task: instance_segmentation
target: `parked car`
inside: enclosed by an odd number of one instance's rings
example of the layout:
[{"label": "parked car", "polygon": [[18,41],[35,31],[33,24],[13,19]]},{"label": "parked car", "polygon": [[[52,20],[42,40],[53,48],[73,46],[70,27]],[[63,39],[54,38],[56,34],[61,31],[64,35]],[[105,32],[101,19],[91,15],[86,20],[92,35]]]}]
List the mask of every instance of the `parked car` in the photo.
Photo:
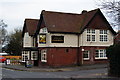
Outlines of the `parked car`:
[{"label": "parked car", "polygon": [[0,62],[5,62],[6,60],[6,58],[2,56],[0,56]]}]

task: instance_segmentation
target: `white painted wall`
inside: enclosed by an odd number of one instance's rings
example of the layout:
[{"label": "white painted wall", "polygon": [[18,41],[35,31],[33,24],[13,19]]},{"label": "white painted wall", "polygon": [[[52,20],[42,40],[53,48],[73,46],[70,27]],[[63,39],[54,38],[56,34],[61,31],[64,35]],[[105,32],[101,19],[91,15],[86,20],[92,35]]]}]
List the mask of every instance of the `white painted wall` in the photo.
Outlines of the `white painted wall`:
[{"label": "white painted wall", "polygon": [[[46,44],[39,44],[39,34],[38,36],[38,40],[37,38],[38,43],[38,47],[77,47],[78,45],[78,36],[75,34],[60,34],[56,33],[58,34],[54,33],[55,34],[51,33],[46,33]],[[96,35],[95,33],[96,39],[96,41],[94,42],[87,42],[87,33],[85,29],[84,31],[79,37],[79,46],[108,46],[113,45],[113,39],[114,37],[112,33],[108,30],[108,41],[106,42],[100,42],[99,39],[99,30],[96,30]],[[60,36],[64,36],[64,43],[51,43],[51,36],[54,36],[52,35]]]},{"label": "white painted wall", "polygon": [[30,36],[29,35],[27,31],[24,35],[23,42],[23,47],[33,47],[33,38]]},{"label": "white painted wall", "polygon": [[[38,47],[77,47],[77,41],[78,43],[77,39],[77,36],[74,34],[54,34],[50,33],[52,34],[48,33],[46,35],[46,44],[39,44],[38,45]],[[57,36],[64,36],[64,43],[51,43],[51,36],[54,36],[52,35]],[[39,43],[39,35],[38,37],[38,44]]]},{"label": "white painted wall", "polygon": [[96,31],[95,37],[96,35],[96,41],[94,42],[88,42],[87,39],[87,30],[83,30],[85,31],[80,35],[80,44],[78,45],[83,46],[108,46],[113,45],[114,37],[112,33],[110,33],[112,32],[108,30],[108,41],[107,42],[103,42],[99,41],[99,34],[100,36],[99,31],[98,29],[94,31]]},{"label": "white painted wall", "polygon": [[[77,47],[78,43],[78,40],[77,35],[73,34],[50,34],[49,37],[49,46],[54,47],[54,46],[57,47]],[[57,36],[64,36],[64,43],[51,43],[51,36],[54,36],[52,35]]]}]

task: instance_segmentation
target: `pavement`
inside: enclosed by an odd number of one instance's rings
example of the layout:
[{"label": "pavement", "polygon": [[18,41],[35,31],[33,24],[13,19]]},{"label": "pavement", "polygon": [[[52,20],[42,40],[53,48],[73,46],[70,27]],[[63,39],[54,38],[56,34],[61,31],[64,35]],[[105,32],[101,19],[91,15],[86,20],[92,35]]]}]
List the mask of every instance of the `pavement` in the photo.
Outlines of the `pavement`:
[{"label": "pavement", "polygon": [[30,68],[27,68],[23,65],[2,65],[2,68],[13,69],[13,70],[24,71],[37,72],[56,72],[69,71],[73,71],[86,70],[95,69],[106,68],[109,66],[106,64],[92,64],[94,65],[90,65],[76,66],[67,67],[63,67],[59,68],[61,67],[57,68],[45,67],[36,67],[34,66]]}]

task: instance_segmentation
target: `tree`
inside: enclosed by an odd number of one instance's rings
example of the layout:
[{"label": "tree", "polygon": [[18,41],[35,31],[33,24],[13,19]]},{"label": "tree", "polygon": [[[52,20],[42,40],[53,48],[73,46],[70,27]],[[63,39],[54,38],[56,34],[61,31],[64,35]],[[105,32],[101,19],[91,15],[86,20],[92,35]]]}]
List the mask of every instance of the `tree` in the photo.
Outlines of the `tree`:
[{"label": "tree", "polygon": [[101,8],[105,10],[107,14],[110,18],[112,22],[111,24],[114,26],[115,26],[119,27],[119,31],[120,29],[120,0],[100,0],[100,4],[98,4],[102,7]]},{"label": "tree", "polygon": [[7,29],[6,31],[7,24],[3,22],[5,21],[1,20],[0,21],[0,53],[2,50],[2,46],[6,40],[7,34]]},{"label": "tree", "polygon": [[108,48],[107,49],[106,51],[108,59],[109,59],[109,71],[108,72],[110,76],[115,76],[120,77],[120,69],[119,71],[120,67],[120,59],[119,61],[120,57],[120,53],[119,55],[120,49],[120,44],[115,44],[113,45]]},{"label": "tree", "polygon": [[21,55],[22,49],[22,30],[20,29],[15,29],[15,32],[10,35],[9,37],[10,39],[7,46],[7,50],[6,51],[12,55]]}]

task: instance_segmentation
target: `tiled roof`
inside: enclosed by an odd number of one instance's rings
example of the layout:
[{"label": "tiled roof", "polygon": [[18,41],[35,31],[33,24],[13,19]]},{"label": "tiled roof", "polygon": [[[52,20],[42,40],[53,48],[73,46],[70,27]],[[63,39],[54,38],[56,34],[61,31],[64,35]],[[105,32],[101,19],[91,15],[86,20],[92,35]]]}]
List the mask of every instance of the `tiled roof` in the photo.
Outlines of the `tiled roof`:
[{"label": "tiled roof", "polygon": [[66,13],[56,12],[46,11],[42,11],[42,13],[46,27],[47,27],[49,32],[69,32],[76,33],[80,33],[89,22],[93,17],[95,14],[99,9],[98,9],[91,11],[83,13],[84,14],[78,14]]},{"label": "tiled roof", "polygon": [[[24,27],[23,27],[23,35],[22,36],[24,36],[24,33],[27,32],[29,33],[29,35],[35,35],[35,32],[37,34],[39,33],[40,28],[42,28],[43,27],[43,25],[41,25],[43,21],[44,22],[44,26],[47,27],[48,30],[48,32],[82,33],[82,31],[84,31],[85,28],[86,28],[87,25],[91,22],[95,15],[96,15],[96,13],[98,13],[98,12],[101,13],[100,9],[96,9],[88,12],[87,11],[84,11],[84,13],[81,13],[81,14],[76,14],[74,13],[74,14],[73,13],[52,12],[52,11],[46,11],[44,10],[41,12],[41,17],[40,17],[40,20],[37,19],[25,19]],[[109,25],[109,29],[115,34],[114,30],[112,28],[111,26]],[[39,27],[42,26],[42,27]],[[106,20],[107,21],[107,20]],[[109,24],[109,23],[108,23]]]},{"label": "tiled roof", "polygon": [[36,31],[38,23],[39,20],[37,19],[25,19],[24,28],[25,26],[25,32],[28,32],[30,36],[31,35],[35,35],[34,34]]}]

